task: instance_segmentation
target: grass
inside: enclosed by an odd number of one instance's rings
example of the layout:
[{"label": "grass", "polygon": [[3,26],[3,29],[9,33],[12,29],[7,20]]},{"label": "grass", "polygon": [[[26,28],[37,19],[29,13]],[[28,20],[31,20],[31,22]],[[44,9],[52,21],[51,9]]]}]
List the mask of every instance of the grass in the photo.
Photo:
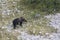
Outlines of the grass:
[{"label": "grass", "polygon": [[11,33],[7,32],[6,29],[4,29],[0,28],[0,40],[17,40],[17,37]]},{"label": "grass", "polygon": [[[12,23],[13,19],[17,18],[17,17],[21,17],[21,16],[27,19],[28,22],[26,24],[23,24],[23,27],[21,28],[22,27],[18,28],[16,30],[20,29],[20,31],[26,31],[28,34],[30,34],[30,35],[40,35],[41,34],[41,35],[45,35],[46,33],[52,33],[58,31],[52,27],[51,27],[47,25],[48,24],[49,20],[46,19],[46,18],[44,18],[44,15],[45,15],[44,12],[40,12],[41,16],[38,19],[37,18],[36,19],[34,17],[36,13],[35,11],[33,12],[33,11],[23,10],[23,11],[19,12],[20,13],[12,12],[15,11],[15,10],[12,11],[10,15],[3,15],[3,16],[5,16],[5,17],[2,17],[2,14],[0,14],[0,40],[17,40],[17,36],[20,35],[18,32],[15,32],[13,29],[12,32],[5,31],[7,30],[7,28],[2,29],[3,26],[5,27],[6,26],[7,27],[7,25],[9,25],[9,23]],[[16,8],[16,4],[15,7],[13,6],[14,5],[13,3],[10,3],[8,4],[8,7],[11,10],[13,9]],[[9,2],[12,2],[13,0],[8,0]],[[13,15],[13,14],[15,14]],[[14,15],[16,15],[14,16]],[[13,33],[14,32],[14,33]]]},{"label": "grass", "polygon": [[34,20],[36,21],[29,23],[31,24],[27,26],[26,29],[26,30],[28,34],[38,35],[42,34],[40,35],[45,35],[47,33],[52,34],[50,33],[55,33],[57,30],[52,27],[51,27],[47,25],[48,21],[47,20],[43,18],[44,19],[40,18],[42,19]]},{"label": "grass", "polygon": [[[27,25],[26,23],[25,25],[23,24],[25,27],[21,28],[24,32],[26,30],[28,34],[39,35],[39,34],[45,35],[45,33],[52,33],[58,31],[52,27],[51,27],[47,25],[49,21],[49,20],[43,17],[44,15],[41,16],[37,19],[36,19],[33,17],[35,15],[33,11],[29,16],[29,12],[25,12],[27,13],[23,12],[23,14],[21,13],[16,13],[14,17],[13,14],[11,14],[7,16],[6,16],[2,19],[5,21],[2,21],[2,25],[4,26],[5,25],[9,25],[10,21],[12,24],[12,20],[15,18],[22,16],[27,19],[28,23],[27,21]],[[33,12],[33,15],[32,14]],[[19,16],[19,14],[20,14],[20,15]],[[24,14],[26,15],[23,15]],[[41,32],[42,33],[40,33],[40,32]]]},{"label": "grass", "polygon": [[[48,26],[47,24],[49,23],[49,20],[41,16],[38,19],[36,19],[32,17],[32,18],[30,18],[30,15],[28,16],[28,13],[25,14],[25,15],[23,15],[24,18],[26,18],[28,22],[27,22],[27,24],[23,24],[24,25],[23,28],[20,28],[22,30],[25,31],[25,29],[28,34],[39,35],[41,34],[41,35],[45,35],[46,33],[52,33],[58,31],[52,27]],[[4,26],[4,25],[9,25],[9,22],[11,22],[12,23],[12,21],[15,18],[22,16],[22,14],[20,13],[21,15],[18,14],[15,14],[15,16],[12,15],[11,13],[9,16],[5,16],[5,18],[3,18],[4,19],[4,21],[2,21],[2,25]],[[27,16],[26,15],[27,15]],[[30,19],[29,18],[30,18]]]}]

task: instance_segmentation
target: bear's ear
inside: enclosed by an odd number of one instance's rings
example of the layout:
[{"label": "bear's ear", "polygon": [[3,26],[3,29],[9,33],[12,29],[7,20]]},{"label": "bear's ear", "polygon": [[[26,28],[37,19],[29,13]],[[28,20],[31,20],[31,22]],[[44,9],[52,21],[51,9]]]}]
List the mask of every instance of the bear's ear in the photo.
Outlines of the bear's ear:
[{"label": "bear's ear", "polygon": [[21,17],[19,18],[23,19],[25,18]]},{"label": "bear's ear", "polygon": [[19,19],[21,20],[25,18],[21,17]]}]

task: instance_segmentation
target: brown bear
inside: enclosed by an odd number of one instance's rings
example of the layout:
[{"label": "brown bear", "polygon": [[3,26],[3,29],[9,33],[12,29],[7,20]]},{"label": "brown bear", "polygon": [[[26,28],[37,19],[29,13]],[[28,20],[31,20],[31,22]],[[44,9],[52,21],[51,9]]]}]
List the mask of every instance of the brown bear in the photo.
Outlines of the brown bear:
[{"label": "brown bear", "polygon": [[23,21],[24,22],[28,22],[27,21],[25,18],[21,17],[19,18],[17,18],[13,20],[13,28],[16,29],[16,25],[18,25],[22,26]]}]

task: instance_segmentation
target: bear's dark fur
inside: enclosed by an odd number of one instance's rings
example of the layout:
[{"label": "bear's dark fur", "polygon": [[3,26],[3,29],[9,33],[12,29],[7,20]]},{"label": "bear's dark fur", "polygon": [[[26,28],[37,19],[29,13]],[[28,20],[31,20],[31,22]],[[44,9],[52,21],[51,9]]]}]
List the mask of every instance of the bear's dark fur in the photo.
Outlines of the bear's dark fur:
[{"label": "bear's dark fur", "polygon": [[27,20],[25,18],[21,17],[19,18],[17,18],[13,20],[13,27],[15,30],[16,26],[17,25],[23,26],[22,25],[23,22],[27,22]]}]

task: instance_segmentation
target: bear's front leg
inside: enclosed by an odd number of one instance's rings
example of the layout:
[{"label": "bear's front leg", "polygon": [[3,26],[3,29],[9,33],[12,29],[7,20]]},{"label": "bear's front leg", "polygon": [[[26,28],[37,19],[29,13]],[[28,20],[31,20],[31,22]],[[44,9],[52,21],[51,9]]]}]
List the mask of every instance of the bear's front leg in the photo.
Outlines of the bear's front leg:
[{"label": "bear's front leg", "polygon": [[20,26],[22,27],[22,22],[20,22]]},{"label": "bear's front leg", "polygon": [[18,24],[14,23],[13,24],[13,28],[16,29],[16,25]]}]

